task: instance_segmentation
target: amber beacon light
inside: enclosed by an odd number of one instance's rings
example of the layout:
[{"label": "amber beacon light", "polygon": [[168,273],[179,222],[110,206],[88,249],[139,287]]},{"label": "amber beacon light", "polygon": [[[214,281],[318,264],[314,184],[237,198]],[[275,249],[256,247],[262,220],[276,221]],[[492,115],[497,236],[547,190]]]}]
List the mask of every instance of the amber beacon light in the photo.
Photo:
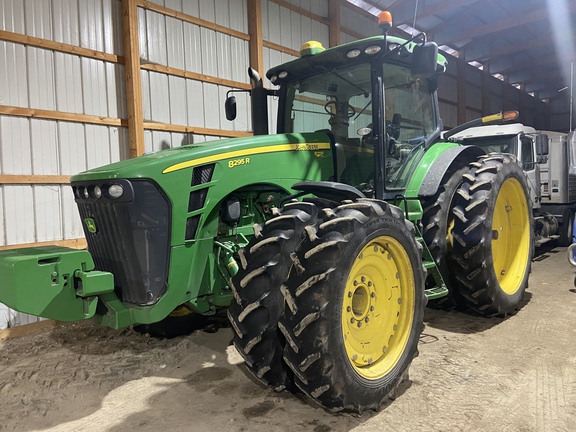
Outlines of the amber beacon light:
[{"label": "amber beacon light", "polygon": [[390,12],[386,11],[382,11],[379,15],[378,20],[378,27],[382,29],[383,33],[387,33],[388,31],[392,26],[392,17]]}]

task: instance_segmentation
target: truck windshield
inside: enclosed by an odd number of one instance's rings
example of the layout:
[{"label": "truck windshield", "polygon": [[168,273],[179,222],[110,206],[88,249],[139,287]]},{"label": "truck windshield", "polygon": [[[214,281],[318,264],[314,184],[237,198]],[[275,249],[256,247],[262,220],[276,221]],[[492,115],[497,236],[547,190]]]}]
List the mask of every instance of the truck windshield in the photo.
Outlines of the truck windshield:
[{"label": "truck windshield", "polygon": [[508,153],[516,155],[518,154],[517,149],[517,142],[518,140],[517,135],[509,135],[507,136],[493,136],[466,138],[461,142],[465,145],[474,145],[482,148],[487,153],[495,152],[498,153]]},{"label": "truck windshield", "polygon": [[[370,64],[361,64],[346,68],[333,70],[289,83],[288,87],[284,123],[287,132],[312,132],[322,130],[330,130],[336,139],[336,180],[355,186],[369,194],[373,187],[374,155],[372,135],[372,101]],[[386,188],[396,189],[405,187],[411,172],[410,167],[428,137],[436,128],[432,97],[426,80],[419,80],[411,76],[409,68],[386,64],[383,68],[386,106],[385,113],[389,145],[386,151]]]}]

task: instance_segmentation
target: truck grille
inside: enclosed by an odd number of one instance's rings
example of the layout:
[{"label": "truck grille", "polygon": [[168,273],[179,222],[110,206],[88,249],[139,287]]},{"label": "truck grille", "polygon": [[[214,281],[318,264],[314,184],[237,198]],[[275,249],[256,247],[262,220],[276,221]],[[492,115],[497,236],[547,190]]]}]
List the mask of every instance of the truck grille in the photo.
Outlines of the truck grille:
[{"label": "truck grille", "polygon": [[[72,184],[82,220],[89,251],[93,258],[97,270],[107,271],[113,274],[117,294],[124,303],[136,305],[150,305],[156,303],[166,291],[168,274],[171,218],[169,202],[156,184],[149,180],[121,180],[102,184],[102,182],[76,182]],[[96,185],[104,190],[113,182],[124,186],[125,194],[117,200],[104,194],[99,198],[84,198],[76,191]]]}]

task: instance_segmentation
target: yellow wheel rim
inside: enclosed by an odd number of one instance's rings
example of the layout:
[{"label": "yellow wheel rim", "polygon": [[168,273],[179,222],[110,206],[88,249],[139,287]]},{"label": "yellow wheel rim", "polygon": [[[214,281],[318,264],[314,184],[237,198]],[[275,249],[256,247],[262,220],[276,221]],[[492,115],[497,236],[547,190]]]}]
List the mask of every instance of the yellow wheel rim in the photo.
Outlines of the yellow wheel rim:
[{"label": "yellow wheel rim", "polygon": [[357,256],[352,266],[343,299],[342,322],[343,338],[347,356],[354,369],[365,379],[378,379],[389,373],[399,361],[406,348],[412,327],[415,304],[415,286],[414,275],[409,257],[404,248],[396,239],[388,236],[380,236],[368,243]]},{"label": "yellow wheel rim", "polygon": [[509,295],[516,293],[521,287],[524,279],[530,252],[530,217],[525,193],[519,181],[514,178],[508,178],[501,187],[495,206],[492,225],[492,240],[491,244],[495,274],[503,291]]}]

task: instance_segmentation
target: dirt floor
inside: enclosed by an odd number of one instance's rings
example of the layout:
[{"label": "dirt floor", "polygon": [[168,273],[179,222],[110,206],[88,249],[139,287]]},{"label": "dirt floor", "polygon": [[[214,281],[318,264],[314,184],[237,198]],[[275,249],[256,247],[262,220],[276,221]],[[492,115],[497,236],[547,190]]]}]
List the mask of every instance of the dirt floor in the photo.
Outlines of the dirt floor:
[{"label": "dirt floor", "polygon": [[189,336],[168,340],[156,340],[129,330],[117,331],[97,327],[91,322],[63,325],[50,331],[0,343],[0,431],[173,431],[316,431],[576,431],[576,291],[573,282],[576,271],[567,263],[565,247],[541,249],[534,262],[526,304],[517,314],[506,319],[487,319],[457,312],[425,311],[426,328],[420,342],[420,355],[411,366],[410,381],[397,399],[378,413],[368,412],[360,416],[329,414],[286,392],[276,393],[253,382],[239,363],[238,356],[230,346],[231,330],[214,324]]}]

